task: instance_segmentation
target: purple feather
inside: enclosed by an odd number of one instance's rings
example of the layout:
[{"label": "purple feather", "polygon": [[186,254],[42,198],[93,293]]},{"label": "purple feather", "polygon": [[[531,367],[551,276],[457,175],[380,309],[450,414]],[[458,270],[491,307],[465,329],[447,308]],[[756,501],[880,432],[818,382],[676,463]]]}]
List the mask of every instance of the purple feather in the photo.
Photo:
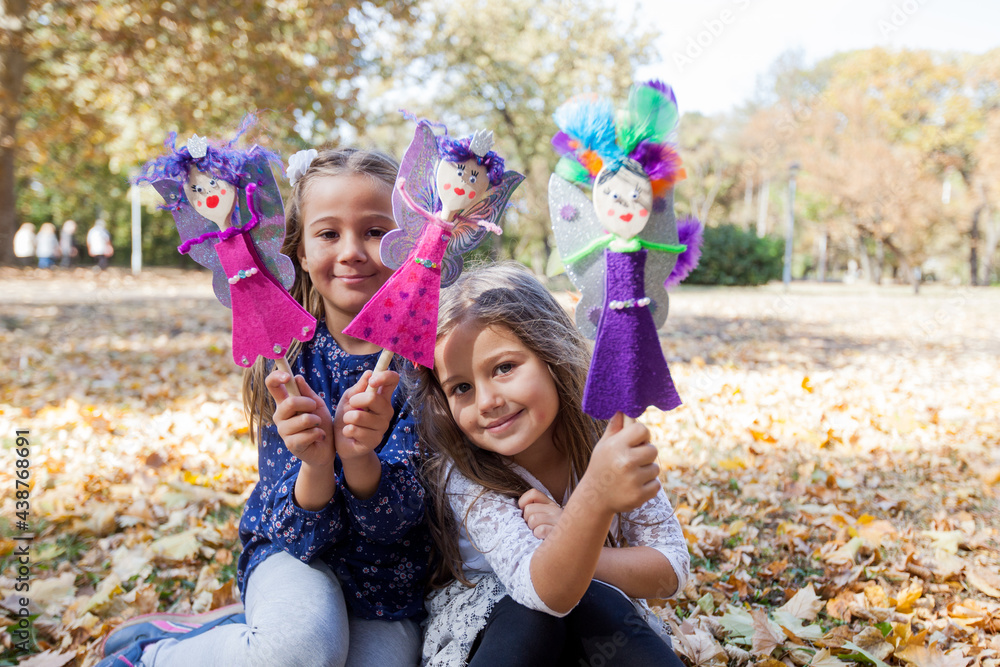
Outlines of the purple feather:
[{"label": "purple feather", "polygon": [[570,136],[559,130],[552,139],[551,142],[558,155],[574,155],[575,151],[572,145],[574,141]]},{"label": "purple feather", "polygon": [[700,258],[703,238],[703,229],[699,221],[693,217],[687,217],[678,221],[677,226],[678,231],[679,243],[686,245],[686,249],[678,257],[675,265],[664,284],[665,287],[669,288],[678,284],[686,278],[697,265]]},{"label": "purple feather", "polygon": [[641,164],[649,179],[654,181],[664,179],[674,181],[681,167],[680,157],[670,145],[641,141],[632,152],[629,157]]},{"label": "purple feather", "polygon": [[673,88],[659,80],[653,79],[641,84],[647,86],[659,91],[670,98],[671,101],[676,107],[677,103]]}]

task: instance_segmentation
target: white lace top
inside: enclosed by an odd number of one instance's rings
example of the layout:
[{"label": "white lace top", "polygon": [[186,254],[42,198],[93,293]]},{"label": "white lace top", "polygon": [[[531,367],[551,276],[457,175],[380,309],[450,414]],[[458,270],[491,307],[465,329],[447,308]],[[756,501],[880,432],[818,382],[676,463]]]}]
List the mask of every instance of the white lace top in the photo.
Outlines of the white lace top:
[{"label": "white lace top", "polygon": [[[431,594],[427,601],[428,612],[422,665],[464,665],[474,640],[484,625],[495,603],[506,594],[523,606],[557,616],[566,615],[551,610],[538,596],[530,577],[530,560],[542,540],[536,537],[526,523],[515,500],[490,491],[479,496],[484,489],[453,470],[446,489],[460,530],[459,545],[466,577],[476,585],[471,589],[457,581]],[[622,533],[630,546],[647,546],[659,551],[670,563],[679,582],[676,592],[683,589],[689,575],[689,558],[686,542],[670,503],[662,489],[654,498],[633,511],[622,515]],[[644,601],[632,600],[639,612],[658,631],[665,635],[666,629]],[[546,488],[525,469],[513,464],[513,469],[535,488],[552,498]]]}]

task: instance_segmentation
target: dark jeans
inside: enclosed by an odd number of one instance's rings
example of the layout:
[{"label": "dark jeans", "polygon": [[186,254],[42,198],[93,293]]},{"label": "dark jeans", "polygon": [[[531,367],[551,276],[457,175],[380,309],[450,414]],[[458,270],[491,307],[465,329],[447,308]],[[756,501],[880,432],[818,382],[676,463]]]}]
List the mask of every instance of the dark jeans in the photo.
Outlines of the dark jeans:
[{"label": "dark jeans", "polygon": [[634,666],[683,667],[681,662],[662,639],[637,613],[631,602],[616,590],[599,582],[592,582],[579,604],[566,617],[560,618],[526,608],[506,596],[495,605],[485,627],[480,633],[470,655],[469,667],[480,667],[496,665],[586,667]]}]

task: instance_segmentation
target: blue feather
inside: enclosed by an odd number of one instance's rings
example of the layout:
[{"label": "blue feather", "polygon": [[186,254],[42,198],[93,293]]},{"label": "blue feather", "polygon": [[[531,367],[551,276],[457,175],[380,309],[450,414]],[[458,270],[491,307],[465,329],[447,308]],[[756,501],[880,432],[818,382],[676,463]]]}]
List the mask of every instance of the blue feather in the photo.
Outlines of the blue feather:
[{"label": "blue feather", "polygon": [[554,120],[561,130],[580,142],[583,149],[595,151],[606,162],[621,158],[623,154],[616,141],[614,109],[610,101],[602,98],[582,98],[578,97],[570,100],[559,107],[553,115]]}]

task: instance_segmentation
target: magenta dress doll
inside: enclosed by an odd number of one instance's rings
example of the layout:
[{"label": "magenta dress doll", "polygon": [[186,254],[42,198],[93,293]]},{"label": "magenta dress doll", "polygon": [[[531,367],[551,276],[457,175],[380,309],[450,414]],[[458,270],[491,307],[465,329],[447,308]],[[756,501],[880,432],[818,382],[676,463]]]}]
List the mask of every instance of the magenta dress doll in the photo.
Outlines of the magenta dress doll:
[{"label": "magenta dress doll", "polygon": [[[316,321],[287,291],[294,279],[294,270],[290,260],[280,252],[284,234],[284,218],[280,195],[269,165],[278,156],[258,146],[242,151],[232,146],[254,120],[248,116],[235,138],[227,144],[215,145],[196,135],[181,149],[174,148],[176,134],[171,134],[166,144],[172,152],[145,165],[135,182],[151,182],[166,201],[166,208],[172,212],[183,243],[178,249],[212,271],[214,292],[221,303],[232,310],[232,342],[234,363],[249,368],[259,356],[281,360],[294,340],[309,341],[315,333]],[[245,208],[239,205],[239,193],[245,194]]]},{"label": "magenta dress doll", "polygon": [[518,173],[504,170],[504,160],[491,149],[492,133],[481,132],[460,140],[435,135],[429,122],[421,121],[403,160],[393,197],[394,212],[399,228],[384,236],[380,252],[383,264],[397,269],[343,332],[347,335],[368,341],[420,365],[432,368],[436,336],[440,289],[456,280],[462,269],[462,254],[477,246],[489,232],[502,233],[497,223],[514,189],[524,178]]}]

